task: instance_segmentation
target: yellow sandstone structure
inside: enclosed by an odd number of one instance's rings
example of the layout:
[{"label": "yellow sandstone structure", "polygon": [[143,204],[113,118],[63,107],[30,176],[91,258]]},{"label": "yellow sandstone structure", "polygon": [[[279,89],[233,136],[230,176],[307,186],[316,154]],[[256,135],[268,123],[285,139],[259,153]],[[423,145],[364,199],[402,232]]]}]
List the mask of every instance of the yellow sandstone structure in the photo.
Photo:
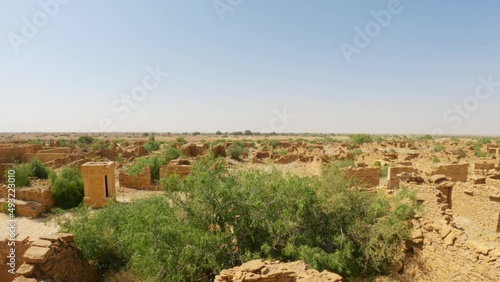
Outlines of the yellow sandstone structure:
[{"label": "yellow sandstone structure", "polygon": [[104,205],[109,201],[113,199],[113,197],[116,193],[115,186],[115,174],[114,176],[115,163],[110,161],[111,162],[89,162],[82,165],[81,168],[82,175],[84,179],[84,205],[91,206],[100,207]]}]

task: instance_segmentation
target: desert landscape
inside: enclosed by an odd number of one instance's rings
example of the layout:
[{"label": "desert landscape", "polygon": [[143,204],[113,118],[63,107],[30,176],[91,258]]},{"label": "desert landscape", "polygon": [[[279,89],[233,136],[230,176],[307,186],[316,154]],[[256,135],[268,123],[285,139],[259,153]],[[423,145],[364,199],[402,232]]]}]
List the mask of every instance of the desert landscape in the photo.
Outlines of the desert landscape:
[{"label": "desert landscape", "polygon": [[34,1],[0,1],[0,175],[0,282],[435,282],[500,282],[500,73],[499,0],[380,0],[360,1],[220,0],[198,1],[175,0],[107,1],[38,0]]},{"label": "desert landscape", "polygon": [[[2,134],[0,148],[0,173],[5,176],[0,187],[0,201],[3,207],[2,222],[9,222],[9,173],[16,175],[15,238],[4,228],[1,232],[2,281],[321,281],[499,281],[500,274],[500,138],[481,137],[383,136],[361,134],[349,135],[243,135],[227,133],[218,134],[74,134]],[[9,275],[10,240],[15,240],[15,275]],[[339,218],[339,226],[317,225],[328,221],[328,211]],[[344,229],[341,238],[314,228]],[[360,224],[370,237],[365,238],[353,230],[352,224]],[[172,240],[181,234],[178,241],[155,242],[154,235]],[[355,248],[349,256],[347,246],[334,241],[340,238]],[[139,261],[147,254],[156,261]],[[302,250],[306,247],[316,251],[316,256]],[[351,211],[364,203],[370,206]],[[361,257],[347,259],[356,253]]]}]

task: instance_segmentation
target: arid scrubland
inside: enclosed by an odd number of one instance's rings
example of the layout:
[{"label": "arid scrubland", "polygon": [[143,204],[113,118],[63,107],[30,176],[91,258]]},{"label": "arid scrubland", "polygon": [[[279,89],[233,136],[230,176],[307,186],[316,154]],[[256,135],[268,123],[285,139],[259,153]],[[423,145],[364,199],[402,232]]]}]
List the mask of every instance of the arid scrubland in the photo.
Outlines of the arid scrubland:
[{"label": "arid scrubland", "polygon": [[[1,230],[0,254],[1,272],[6,274],[12,262],[9,242],[15,241],[15,275],[1,276],[0,281],[309,281],[334,281],[362,279],[380,281],[500,281],[500,139],[480,137],[385,136],[356,135],[348,136],[323,136],[205,135],[136,134],[90,135],[77,134],[13,135],[0,135],[0,171],[3,183],[0,187],[1,221],[7,227],[10,213],[20,220],[13,240],[6,227]],[[15,209],[9,204],[10,184],[15,184]],[[53,226],[49,234],[42,234],[40,219]]]}]

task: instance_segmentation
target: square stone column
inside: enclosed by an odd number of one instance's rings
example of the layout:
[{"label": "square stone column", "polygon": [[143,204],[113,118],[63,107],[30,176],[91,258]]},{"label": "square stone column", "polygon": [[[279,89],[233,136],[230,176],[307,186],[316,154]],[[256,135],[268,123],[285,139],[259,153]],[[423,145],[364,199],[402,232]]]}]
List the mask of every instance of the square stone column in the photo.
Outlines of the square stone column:
[{"label": "square stone column", "polygon": [[81,171],[84,181],[84,204],[88,206],[100,207],[104,205],[113,198],[116,193],[115,186],[115,176],[114,172],[115,168],[115,163],[110,161],[111,162],[90,162],[86,163],[81,166]]}]

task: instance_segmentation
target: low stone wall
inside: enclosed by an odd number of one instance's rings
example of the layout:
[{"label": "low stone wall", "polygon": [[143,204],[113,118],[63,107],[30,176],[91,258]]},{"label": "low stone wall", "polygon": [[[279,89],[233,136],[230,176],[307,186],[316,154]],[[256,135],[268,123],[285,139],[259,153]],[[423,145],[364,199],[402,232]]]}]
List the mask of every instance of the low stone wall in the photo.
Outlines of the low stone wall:
[{"label": "low stone wall", "polygon": [[182,178],[186,176],[190,173],[191,169],[191,164],[189,161],[185,160],[173,160],[167,165],[165,165],[161,167],[160,172],[160,179],[169,178],[170,176],[175,174]]},{"label": "low stone wall", "polygon": [[151,170],[150,166],[147,166],[143,171],[136,176],[132,176],[125,174],[127,173],[121,172],[119,174],[119,183],[121,187],[122,187],[145,190],[153,190],[157,188],[156,186],[152,184],[151,174]]},{"label": "low stone wall", "polygon": [[13,164],[14,163],[0,163],[0,183],[2,183],[4,182],[4,178],[5,174],[8,170]]},{"label": "low stone wall", "polygon": [[40,150],[36,152],[38,153],[60,153],[69,154],[71,151],[72,150],[68,147],[61,147],[57,148],[43,148]]},{"label": "low stone wall", "polygon": [[432,173],[430,174],[435,175],[442,174],[449,178],[450,178],[451,181],[457,181],[466,182],[468,179],[468,174],[469,164],[448,164],[446,165],[439,165],[434,168]]},{"label": "low stone wall", "polygon": [[380,169],[378,168],[361,168],[349,169],[349,168],[344,170],[347,177],[359,180],[361,183],[365,184],[369,187],[375,187],[379,185],[380,179]]},{"label": "low stone wall", "polygon": [[44,163],[46,163],[54,161],[58,159],[63,159],[68,155],[65,153],[35,153],[31,154],[25,154],[24,156],[24,160],[28,162],[35,159],[38,159]]},{"label": "low stone wall", "polygon": [[399,188],[400,182],[400,178],[397,176],[402,173],[416,173],[419,171],[418,170],[412,167],[408,166],[400,166],[396,167],[389,167],[388,170],[388,174],[387,178],[388,178],[387,184],[387,188],[390,189],[395,189]]},{"label": "low stone wall", "polygon": [[89,262],[78,255],[76,246],[74,242],[74,236],[70,234],[53,235],[43,236],[38,240],[31,243],[29,248],[24,253],[22,257],[23,263],[17,271],[18,279],[13,281],[27,281],[21,278],[32,278],[36,281],[64,281],[81,282],[98,281],[98,276],[97,272]]},{"label": "low stone wall", "polygon": [[459,216],[467,220],[469,220],[480,226],[484,230],[490,232],[500,232],[500,188],[492,185],[478,185],[470,186],[462,185],[457,183],[452,189],[452,208],[455,216]]},{"label": "low stone wall", "polygon": [[[30,217],[34,218],[45,212],[50,208],[54,207],[54,201],[51,192],[49,188],[32,187],[26,187],[28,188],[16,189],[16,215],[19,216]],[[0,185],[0,205],[3,205],[4,203],[8,203],[7,196],[8,198],[8,187],[4,185]]]},{"label": "low stone wall", "polygon": [[278,261],[272,261],[255,260],[244,263],[240,266],[230,269],[222,270],[220,274],[216,276],[214,282],[236,282],[253,281],[270,282],[274,281],[279,282],[308,282],[312,281],[331,282],[341,282],[342,278],[340,275],[326,271],[320,272],[313,269],[309,269],[305,263],[301,261],[286,263],[282,263]]}]

